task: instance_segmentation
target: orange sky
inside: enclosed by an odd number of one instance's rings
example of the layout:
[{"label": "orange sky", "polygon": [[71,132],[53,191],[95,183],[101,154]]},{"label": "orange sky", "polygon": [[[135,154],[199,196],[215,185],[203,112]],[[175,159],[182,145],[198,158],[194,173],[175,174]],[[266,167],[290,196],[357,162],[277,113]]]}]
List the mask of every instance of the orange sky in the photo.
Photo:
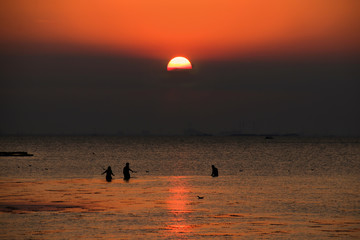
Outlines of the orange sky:
[{"label": "orange sky", "polygon": [[0,44],[8,49],[24,46],[47,46],[55,51],[81,49],[87,49],[117,53],[124,53],[138,56],[170,59],[172,56],[180,55],[197,58],[222,58],[267,55],[303,54],[307,55],[326,54],[360,54],[360,0],[354,0],[199,0],[185,0],[179,1],[157,0],[14,0],[1,1],[0,14]]}]

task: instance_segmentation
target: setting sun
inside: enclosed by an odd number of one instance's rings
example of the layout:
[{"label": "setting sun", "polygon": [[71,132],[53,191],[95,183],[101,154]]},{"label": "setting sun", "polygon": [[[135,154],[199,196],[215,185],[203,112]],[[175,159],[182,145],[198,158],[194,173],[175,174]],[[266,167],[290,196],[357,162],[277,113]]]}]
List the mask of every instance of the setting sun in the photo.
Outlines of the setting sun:
[{"label": "setting sun", "polygon": [[190,62],[187,58],[183,57],[175,57],[170,60],[167,66],[167,69],[168,71],[177,70],[192,69],[192,66]]}]

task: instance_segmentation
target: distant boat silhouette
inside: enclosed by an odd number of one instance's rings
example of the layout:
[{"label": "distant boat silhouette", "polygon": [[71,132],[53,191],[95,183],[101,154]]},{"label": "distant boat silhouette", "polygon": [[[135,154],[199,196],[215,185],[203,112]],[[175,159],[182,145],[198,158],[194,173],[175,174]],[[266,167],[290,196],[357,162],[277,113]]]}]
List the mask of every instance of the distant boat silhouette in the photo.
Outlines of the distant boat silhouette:
[{"label": "distant boat silhouette", "polygon": [[199,200],[200,199],[204,199],[204,197],[197,196]]},{"label": "distant boat silhouette", "polygon": [[33,156],[33,154],[30,154],[26,152],[0,152],[0,156],[13,156],[17,157],[22,156]]}]

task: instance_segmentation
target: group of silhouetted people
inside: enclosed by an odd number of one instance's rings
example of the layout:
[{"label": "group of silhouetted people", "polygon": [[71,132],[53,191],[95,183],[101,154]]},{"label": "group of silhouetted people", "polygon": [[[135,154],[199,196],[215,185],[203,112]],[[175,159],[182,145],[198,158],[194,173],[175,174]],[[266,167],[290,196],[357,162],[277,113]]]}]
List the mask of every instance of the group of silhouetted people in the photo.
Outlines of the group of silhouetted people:
[{"label": "group of silhouetted people", "polygon": [[[129,168],[129,163],[126,163],[125,167],[123,169],[124,180],[127,181],[130,179],[130,171],[132,172],[136,172]],[[112,171],[110,166],[108,166],[108,168],[101,174],[105,174],[106,172],[106,180],[107,182],[111,182],[112,180],[112,176],[115,176]],[[213,164],[212,167],[212,172],[211,176],[214,177],[218,177],[218,170]]]},{"label": "group of silhouetted people", "polygon": [[[130,171],[132,172],[136,172],[131,169],[130,170],[129,163],[126,163],[125,167],[123,169],[124,180],[128,181],[130,178]],[[112,176],[115,176],[112,171],[111,167],[109,165],[106,171],[105,169],[105,171],[101,174],[105,174],[106,172],[106,180],[107,182],[111,182],[112,180]]]}]

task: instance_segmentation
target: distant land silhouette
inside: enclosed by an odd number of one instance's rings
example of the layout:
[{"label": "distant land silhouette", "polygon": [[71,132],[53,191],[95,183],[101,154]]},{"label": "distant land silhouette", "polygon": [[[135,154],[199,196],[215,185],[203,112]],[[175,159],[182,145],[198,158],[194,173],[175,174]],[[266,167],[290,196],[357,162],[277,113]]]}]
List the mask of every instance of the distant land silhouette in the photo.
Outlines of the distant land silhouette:
[{"label": "distant land silhouette", "polygon": [[333,135],[307,135],[296,133],[249,133],[245,133],[238,131],[227,131],[216,133],[209,133],[195,129],[191,128],[190,129],[186,129],[181,133],[160,133],[152,132],[144,130],[137,133],[132,132],[126,133],[128,132],[117,132],[113,134],[105,133],[86,133],[88,132],[80,133],[44,133],[40,134],[32,133],[18,133],[12,134],[0,133],[0,136],[95,136],[93,137],[100,136],[124,136],[122,137],[131,136],[145,136],[143,137],[150,136],[202,136],[206,137],[217,136],[259,136],[268,137],[285,136],[289,137],[294,136],[294,137],[299,136],[335,136]]},{"label": "distant land silhouette", "polygon": [[184,135],[187,136],[212,136],[212,134],[207,133],[191,128],[187,129],[184,130]]}]

